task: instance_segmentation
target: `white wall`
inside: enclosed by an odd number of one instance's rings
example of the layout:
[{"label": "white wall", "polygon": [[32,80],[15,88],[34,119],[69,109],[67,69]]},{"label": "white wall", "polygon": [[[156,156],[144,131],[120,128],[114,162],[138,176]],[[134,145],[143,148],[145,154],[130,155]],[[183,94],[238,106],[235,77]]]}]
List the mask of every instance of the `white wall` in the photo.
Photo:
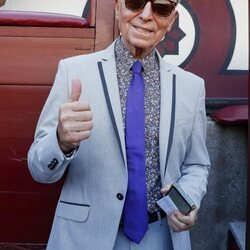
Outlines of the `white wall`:
[{"label": "white wall", "polygon": [[48,12],[57,13],[70,14],[78,16],[82,16],[82,13],[87,1],[88,0],[6,0],[6,1],[5,5],[0,8],[0,10],[12,10],[29,11],[33,11]]}]

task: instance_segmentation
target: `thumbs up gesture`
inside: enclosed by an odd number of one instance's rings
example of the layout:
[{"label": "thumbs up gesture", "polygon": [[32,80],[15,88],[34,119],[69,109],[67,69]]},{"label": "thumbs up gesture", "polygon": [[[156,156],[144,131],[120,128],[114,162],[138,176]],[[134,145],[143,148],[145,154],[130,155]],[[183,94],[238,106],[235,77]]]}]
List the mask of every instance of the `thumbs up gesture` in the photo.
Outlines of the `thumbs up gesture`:
[{"label": "thumbs up gesture", "polygon": [[89,104],[85,102],[79,100],[82,90],[82,85],[79,79],[73,79],[72,82],[72,90],[71,95],[67,103],[61,105],[59,111],[59,118],[57,130],[58,142],[61,149],[63,153],[68,153],[79,145],[81,141],[86,139],[90,136],[93,125],[92,119],[93,117]]}]

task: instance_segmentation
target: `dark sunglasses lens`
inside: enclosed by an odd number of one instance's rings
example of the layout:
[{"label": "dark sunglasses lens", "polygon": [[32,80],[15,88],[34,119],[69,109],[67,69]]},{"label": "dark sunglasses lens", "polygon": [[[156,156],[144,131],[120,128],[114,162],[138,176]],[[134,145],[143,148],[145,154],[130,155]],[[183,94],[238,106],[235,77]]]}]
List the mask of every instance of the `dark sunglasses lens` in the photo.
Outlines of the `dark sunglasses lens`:
[{"label": "dark sunglasses lens", "polygon": [[[155,13],[160,16],[169,16],[172,12],[175,6],[176,5],[172,3],[167,0],[154,0],[152,4],[152,8],[154,12]],[[147,3],[149,1],[147,0],[125,0],[125,4],[126,8],[133,11],[137,11],[143,9]]]},{"label": "dark sunglasses lens", "polygon": [[174,5],[170,3],[164,4],[159,3],[155,3],[152,5],[153,9],[153,10],[157,15],[162,16],[169,16],[172,12],[174,9]]},{"label": "dark sunglasses lens", "polygon": [[140,9],[144,8],[144,7],[147,2],[147,0],[125,0],[125,5],[127,9],[134,11],[140,10]]}]

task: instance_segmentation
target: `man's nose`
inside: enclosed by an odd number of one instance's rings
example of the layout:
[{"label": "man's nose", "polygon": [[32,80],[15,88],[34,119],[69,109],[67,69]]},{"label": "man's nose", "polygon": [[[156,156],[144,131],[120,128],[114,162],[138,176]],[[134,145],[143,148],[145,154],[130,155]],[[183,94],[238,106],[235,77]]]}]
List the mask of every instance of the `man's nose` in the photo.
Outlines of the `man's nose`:
[{"label": "man's nose", "polygon": [[153,13],[152,4],[149,0],[147,3],[140,14],[141,18],[146,19],[144,20],[151,19],[153,18]]}]

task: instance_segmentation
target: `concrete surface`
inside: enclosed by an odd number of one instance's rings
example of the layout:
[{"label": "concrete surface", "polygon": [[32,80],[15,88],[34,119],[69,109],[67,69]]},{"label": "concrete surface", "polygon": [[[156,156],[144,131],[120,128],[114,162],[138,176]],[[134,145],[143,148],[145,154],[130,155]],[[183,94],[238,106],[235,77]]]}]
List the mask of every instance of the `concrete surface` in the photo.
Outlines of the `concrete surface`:
[{"label": "concrete surface", "polygon": [[208,119],[207,145],[212,165],[209,178],[208,191],[204,198],[200,209],[198,213],[198,221],[191,231],[192,246],[192,250],[223,250],[227,249],[227,236],[230,222],[244,221],[246,216],[247,161],[247,126],[234,125],[232,126],[225,126],[219,125]]}]

